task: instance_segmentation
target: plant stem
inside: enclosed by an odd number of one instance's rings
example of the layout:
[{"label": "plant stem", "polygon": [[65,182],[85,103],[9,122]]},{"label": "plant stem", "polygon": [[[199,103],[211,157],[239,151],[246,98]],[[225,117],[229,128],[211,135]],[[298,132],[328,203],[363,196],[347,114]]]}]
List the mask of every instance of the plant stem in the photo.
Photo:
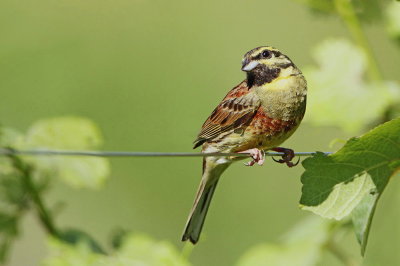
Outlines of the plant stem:
[{"label": "plant stem", "polygon": [[358,261],[341,250],[336,244],[336,243],[335,239],[343,237],[342,233],[347,232],[344,230],[348,229],[348,226],[351,225],[351,221],[344,222],[332,221],[331,221],[330,225],[331,227],[329,231],[329,235],[323,246],[326,251],[328,251],[338,259],[343,265],[348,266],[357,266],[361,265]]},{"label": "plant stem", "polygon": [[371,47],[363,30],[360,22],[355,12],[354,7],[351,0],[335,0],[334,2],[337,11],[346,24],[350,32],[357,43],[364,51],[366,55],[367,59],[368,67],[367,72],[368,70],[368,75],[371,81],[382,81],[382,75],[379,69],[378,64],[375,57]]},{"label": "plant stem", "polygon": [[353,259],[343,252],[331,241],[329,241],[326,245],[327,250],[328,250],[340,261],[346,266],[358,266],[359,264]]},{"label": "plant stem", "polygon": [[35,185],[32,178],[32,170],[30,166],[22,162],[18,157],[14,156],[9,156],[13,161],[15,167],[20,171],[25,184],[26,189],[30,196],[38,214],[40,220],[43,225],[49,234],[55,237],[59,238],[59,233],[55,226],[51,216],[42,199],[40,194]]}]

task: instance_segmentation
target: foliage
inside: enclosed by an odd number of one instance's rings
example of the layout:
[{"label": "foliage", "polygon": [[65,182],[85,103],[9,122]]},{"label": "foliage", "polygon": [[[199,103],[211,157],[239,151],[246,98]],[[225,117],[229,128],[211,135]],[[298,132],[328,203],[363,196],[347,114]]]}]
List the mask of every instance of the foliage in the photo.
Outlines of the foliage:
[{"label": "foliage", "polygon": [[359,138],[352,138],[337,152],[328,156],[318,152],[312,157],[306,159],[302,163],[305,169],[301,179],[303,184],[302,195],[300,201],[302,209],[311,211],[325,218],[333,218],[337,220],[343,220],[343,224],[328,220],[310,219],[298,225],[278,244],[261,244],[252,248],[242,256],[238,263],[239,266],[254,265],[304,265],[308,266],[317,265],[323,250],[332,251],[346,265],[355,265],[353,259],[344,255],[336,245],[334,236],[346,228],[347,217],[351,216],[355,234],[361,245],[361,251],[364,255],[372,220],[377,203],[389,180],[400,168],[400,117],[377,127]]},{"label": "foliage", "polygon": [[283,237],[282,243],[275,244],[271,243],[265,244],[260,244],[247,251],[239,260],[237,266],[267,265],[282,266],[288,265],[307,266],[316,265],[320,258],[321,254],[330,238],[330,234],[332,231],[332,224],[325,220],[319,219],[315,217],[309,217],[309,218],[299,223]]},{"label": "foliage", "polygon": [[[382,5],[379,1],[371,0],[352,0],[353,4],[357,14],[362,20],[368,22],[375,21],[381,19],[382,15]],[[329,14],[333,15],[338,13],[337,6],[340,5],[342,0],[296,0],[296,1],[306,5],[313,11],[317,13],[325,14]]]},{"label": "foliage", "polygon": [[99,266],[113,265],[114,266],[146,265],[153,266],[161,265],[170,266],[187,266],[191,264],[186,261],[170,243],[163,241],[156,241],[147,236],[143,235],[128,234],[124,237],[122,245],[115,251],[109,255],[94,253],[91,248],[89,243],[83,240],[78,242],[74,245],[70,245],[51,237],[48,242],[50,254],[43,262],[42,266],[63,266],[76,265]]},{"label": "foliage", "polygon": [[[18,231],[18,222],[26,211],[33,207],[38,210],[38,216],[49,233],[67,241],[70,234],[60,232],[53,223],[51,213],[46,207],[41,197],[53,178],[62,180],[75,187],[97,188],[102,185],[109,174],[109,162],[103,158],[85,158],[75,157],[69,158],[16,156],[0,157],[0,196],[2,200],[0,206],[0,262],[5,260],[10,246]],[[61,117],[38,121],[24,134],[8,128],[1,128],[0,137],[0,147],[24,149],[90,149],[98,147],[103,141],[99,130],[94,123],[87,119],[75,117]]]},{"label": "foliage", "polygon": [[[24,138],[24,143],[18,147],[32,149],[71,149],[90,150],[95,149],[101,145],[103,141],[100,131],[93,122],[85,118],[73,117],[61,117],[50,119],[42,120],[35,123],[28,130]],[[73,157],[28,157],[24,158],[34,166],[35,171],[39,171],[41,176],[45,173],[49,176],[60,179],[72,186],[79,188],[85,187],[92,188],[98,188],[103,185],[110,172],[108,159],[102,158],[93,158],[75,156]]]},{"label": "foliage", "polygon": [[347,131],[352,132],[356,132],[365,127],[365,123],[377,120],[385,112],[386,108],[400,98],[400,86],[393,82],[377,82],[371,83],[365,81],[366,56],[362,50],[347,40],[341,39],[331,39],[323,42],[314,50],[314,57],[318,63],[318,67],[308,67],[304,71],[308,81],[311,96],[308,100],[308,109],[307,120],[316,125],[331,126],[338,126]]},{"label": "foliage", "polygon": [[[382,17],[380,3],[373,1],[350,1],[336,0],[334,1],[321,1],[334,13],[343,19],[356,41],[356,45],[345,39],[333,39],[324,41],[315,49],[314,56],[318,66],[310,66],[304,70],[309,82],[310,92],[315,97],[310,97],[308,106],[309,114],[308,120],[315,125],[336,126],[348,132],[357,132],[377,121],[386,121],[397,116],[400,99],[400,87],[397,82],[384,80],[381,74],[367,39],[359,22]],[[400,133],[400,119],[396,119],[380,126],[359,138],[350,139],[342,149],[330,156],[318,153],[302,162],[305,170],[302,176],[303,190],[300,202],[302,209],[309,210],[323,217],[340,220],[351,215],[356,236],[361,245],[361,253],[364,254],[370,227],[377,202],[390,178],[400,166]],[[397,37],[398,25],[398,3],[391,2],[386,9],[388,30],[393,37]],[[327,11],[308,0],[309,7],[323,11]]]},{"label": "foliage", "polygon": [[[51,266],[70,265],[180,265],[190,265],[176,250],[170,243],[163,241],[156,241],[144,235],[123,234],[119,236],[118,245],[113,245],[118,249],[111,254],[107,254],[103,247],[90,235],[78,229],[61,230],[54,224],[52,212],[46,207],[42,199],[42,195],[48,184],[53,178],[60,179],[75,188],[98,188],[102,185],[109,174],[109,163],[105,158],[59,157],[35,157],[11,155],[7,158],[1,158],[0,165],[0,188],[4,211],[0,210],[0,260],[5,261],[10,246],[18,231],[18,222],[22,216],[30,207],[34,207],[41,222],[50,235],[48,242],[51,253],[48,258],[44,260],[43,265]],[[0,146],[15,149],[35,149],[39,150],[52,149],[77,150],[97,148],[102,142],[101,133],[94,123],[88,119],[76,117],[62,117],[37,121],[24,135],[8,128],[1,128]]]},{"label": "foliage", "polygon": [[400,117],[377,127],[359,138],[352,138],[338,151],[334,154],[329,156],[319,153],[303,161],[303,165],[305,169],[301,179],[303,184],[301,201],[302,208],[328,218],[342,219],[351,213],[353,220],[356,234],[364,252],[368,237],[369,229],[377,202],[392,175],[400,169]]}]

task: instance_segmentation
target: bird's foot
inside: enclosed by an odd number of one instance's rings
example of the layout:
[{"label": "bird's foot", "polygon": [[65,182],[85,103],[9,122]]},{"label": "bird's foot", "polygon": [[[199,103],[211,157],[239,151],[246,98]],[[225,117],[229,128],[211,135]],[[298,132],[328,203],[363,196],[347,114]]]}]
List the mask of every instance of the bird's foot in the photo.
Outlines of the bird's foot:
[{"label": "bird's foot", "polygon": [[296,163],[291,162],[293,161],[292,160],[295,156],[294,151],[291,149],[280,147],[276,147],[272,149],[274,151],[284,153],[282,156],[282,159],[276,160],[275,158],[271,158],[276,162],[281,163],[287,163],[285,164],[289,167],[293,167],[299,164],[300,160],[300,158],[299,157]]},{"label": "bird's foot", "polygon": [[264,163],[265,159],[265,154],[264,150],[260,150],[256,148],[255,148],[244,151],[238,153],[249,153],[253,160],[246,163],[244,164],[247,166],[252,166],[256,163],[261,166]]}]

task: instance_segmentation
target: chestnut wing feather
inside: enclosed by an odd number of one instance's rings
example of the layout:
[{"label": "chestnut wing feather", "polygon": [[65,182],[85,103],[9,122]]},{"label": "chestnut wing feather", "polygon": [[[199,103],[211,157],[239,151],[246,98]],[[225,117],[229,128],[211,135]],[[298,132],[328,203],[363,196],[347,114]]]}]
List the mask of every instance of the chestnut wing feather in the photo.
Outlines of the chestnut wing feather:
[{"label": "chestnut wing feather", "polygon": [[231,132],[232,132],[236,129],[245,127],[249,124],[256,113],[260,105],[259,99],[254,92],[248,89],[246,82],[243,82],[231,90],[218,106],[217,106],[203,125],[201,130],[197,138],[194,143],[195,144],[194,149],[207,141],[216,141],[223,138]]}]

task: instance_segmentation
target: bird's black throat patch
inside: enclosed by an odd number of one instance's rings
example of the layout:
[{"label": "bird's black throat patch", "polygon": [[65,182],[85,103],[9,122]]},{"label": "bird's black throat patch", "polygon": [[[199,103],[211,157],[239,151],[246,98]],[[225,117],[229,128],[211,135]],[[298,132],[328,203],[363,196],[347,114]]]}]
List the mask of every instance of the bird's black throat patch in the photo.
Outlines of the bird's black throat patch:
[{"label": "bird's black throat patch", "polygon": [[279,76],[281,69],[279,68],[268,68],[267,66],[263,65],[259,65],[251,71],[247,73],[247,83],[249,87],[250,88],[255,85],[256,86],[260,86],[266,83],[270,83],[271,82]]}]

